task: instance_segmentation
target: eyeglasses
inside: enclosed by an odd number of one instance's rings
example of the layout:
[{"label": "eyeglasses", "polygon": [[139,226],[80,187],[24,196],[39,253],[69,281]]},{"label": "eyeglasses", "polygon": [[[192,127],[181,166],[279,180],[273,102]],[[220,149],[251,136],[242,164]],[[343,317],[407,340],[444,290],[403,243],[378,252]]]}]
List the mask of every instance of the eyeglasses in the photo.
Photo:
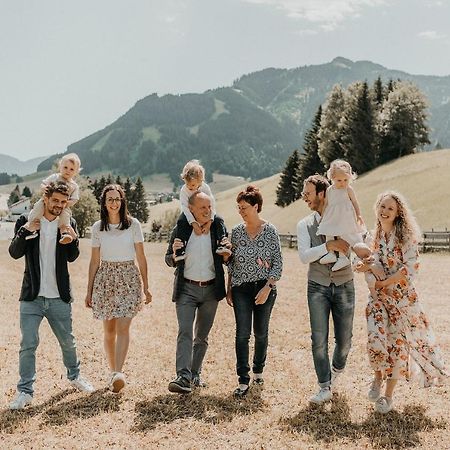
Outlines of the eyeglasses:
[{"label": "eyeglasses", "polygon": [[302,193],[301,191],[301,197],[302,199],[306,199],[307,198],[313,194],[313,192],[307,192],[303,191]]},{"label": "eyeglasses", "polygon": [[111,197],[106,199],[106,203],[110,204],[117,203],[121,203],[122,199],[120,197],[116,198],[111,198]]},{"label": "eyeglasses", "polygon": [[237,209],[239,211],[244,211],[248,209],[249,208],[251,208],[251,205],[247,206],[239,206],[238,204]]}]

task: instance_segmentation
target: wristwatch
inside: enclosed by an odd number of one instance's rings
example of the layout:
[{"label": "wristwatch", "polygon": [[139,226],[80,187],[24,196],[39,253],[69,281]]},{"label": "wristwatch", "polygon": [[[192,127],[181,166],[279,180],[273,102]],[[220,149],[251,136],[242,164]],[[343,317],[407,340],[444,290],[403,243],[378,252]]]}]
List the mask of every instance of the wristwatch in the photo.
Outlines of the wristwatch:
[{"label": "wristwatch", "polygon": [[277,287],[276,286],[274,283],[270,283],[270,282],[266,284],[269,288],[270,287],[271,290],[273,290]]}]

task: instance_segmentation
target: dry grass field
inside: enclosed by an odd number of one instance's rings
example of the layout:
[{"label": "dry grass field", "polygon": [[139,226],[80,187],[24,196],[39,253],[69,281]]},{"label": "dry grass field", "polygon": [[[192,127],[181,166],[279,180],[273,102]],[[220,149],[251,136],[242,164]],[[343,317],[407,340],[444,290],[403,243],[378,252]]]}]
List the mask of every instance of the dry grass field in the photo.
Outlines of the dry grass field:
[{"label": "dry grass field", "polygon": [[[354,327],[354,342],[347,368],[330,404],[321,409],[308,406],[307,400],[316,388],[310,345],[308,317],[305,296],[306,267],[301,265],[295,250],[284,250],[285,269],[271,323],[268,363],[265,374],[266,383],[263,389],[252,388],[248,397],[239,403],[230,395],[236,386],[234,350],[234,321],[231,309],[221,301],[202,374],[210,387],[183,397],[167,392],[167,384],[174,377],[176,329],[175,307],[170,300],[173,272],[163,264],[164,244],[146,244],[154,302],[138,315],[133,324],[133,337],[125,370],[129,383],[121,395],[106,392],[107,371],[102,346],[102,326],[83,305],[90,241],[82,240],[80,258],[71,265],[72,282],[76,298],[73,308],[74,330],[82,363],[82,373],[93,382],[98,391],[90,395],[76,393],[66,382],[58,345],[47,324],[42,323],[37,360],[38,376],[33,406],[23,412],[12,412],[6,409],[14,393],[18,375],[17,361],[20,337],[17,299],[23,272],[23,260],[13,261],[7,253],[8,241],[0,241],[0,299],[2,307],[0,318],[0,449],[102,449],[106,448],[119,449],[342,449],[401,448],[450,449],[449,409],[450,405],[449,385],[425,391],[401,382],[396,396],[396,410],[383,417],[375,414],[366,397],[370,375],[365,350],[365,326],[364,311],[366,295],[363,277],[356,277],[357,305]],[[428,254],[423,256],[418,288],[424,306],[428,312],[447,361],[450,361],[450,320],[448,305],[450,254]]]}]

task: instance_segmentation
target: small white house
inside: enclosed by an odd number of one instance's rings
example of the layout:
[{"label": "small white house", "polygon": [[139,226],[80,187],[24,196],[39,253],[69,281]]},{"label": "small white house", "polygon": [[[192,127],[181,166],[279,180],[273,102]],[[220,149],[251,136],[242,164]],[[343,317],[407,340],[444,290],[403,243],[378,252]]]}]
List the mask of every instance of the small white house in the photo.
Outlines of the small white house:
[{"label": "small white house", "polygon": [[8,220],[12,221],[16,221],[22,214],[28,214],[31,208],[30,198],[26,197],[25,197],[10,206],[9,209]]}]

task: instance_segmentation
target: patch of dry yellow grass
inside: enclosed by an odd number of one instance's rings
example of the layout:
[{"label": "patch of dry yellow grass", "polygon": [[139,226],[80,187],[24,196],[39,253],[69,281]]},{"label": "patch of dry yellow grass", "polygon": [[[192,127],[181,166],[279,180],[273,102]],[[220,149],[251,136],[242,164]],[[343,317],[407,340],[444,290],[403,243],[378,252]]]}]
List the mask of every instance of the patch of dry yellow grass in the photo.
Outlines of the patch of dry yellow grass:
[{"label": "patch of dry yellow grass", "polygon": [[[306,400],[317,389],[311,354],[309,323],[306,301],[306,267],[300,264],[296,251],[284,250],[285,268],[271,322],[269,353],[263,389],[252,388],[248,398],[239,402],[230,396],[236,385],[234,347],[234,320],[231,309],[224,302],[220,303],[202,374],[210,386],[185,397],[169,394],[167,384],[175,375],[175,349],[177,326],[174,306],[170,299],[173,278],[172,271],[163,264],[164,244],[146,244],[154,302],[137,316],[132,325],[133,336],[125,371],[129,383],[120,396],[105,391],[108,373],[102,346],[102,326],[83,305],[90,243],[82,239],[80,258],[70,267],[76,300],[73,306],[74,331],[82,364],[82,372],[99,390],[88,396],[74,391],[67,383],[58,345],[46,322],[42,323],[37,360],[38,376],[33,406],[23,412],[11,412],[5,408],[14,395],[18,374],[19,324],[18,297],[23,271],[23,260],[13,261],[7,253],[8,242],[0,240],[0,300],[2,307],[0,318],[0,438],[1,448],[44,448],[67,449],[79,448],[258,449],[323,449],[400,448],[449,449],[450,436],[448,415],[450,394],[448,386],[425,390],[400,382],[396,398],[396,411],[383,418],[374,414],[372,405],[365,398],[371,376],[365,352],[366,339],[364,312],[366,293],[363,277],[356,276],[357,300],[353,346],[345,373],[331,403],[323,408],[310,408]],[[418,288],[422,302],[429,315],[446,359],[450,361],[450,321],[448,305],[450,254],[428,254],[423,256]]]}]

